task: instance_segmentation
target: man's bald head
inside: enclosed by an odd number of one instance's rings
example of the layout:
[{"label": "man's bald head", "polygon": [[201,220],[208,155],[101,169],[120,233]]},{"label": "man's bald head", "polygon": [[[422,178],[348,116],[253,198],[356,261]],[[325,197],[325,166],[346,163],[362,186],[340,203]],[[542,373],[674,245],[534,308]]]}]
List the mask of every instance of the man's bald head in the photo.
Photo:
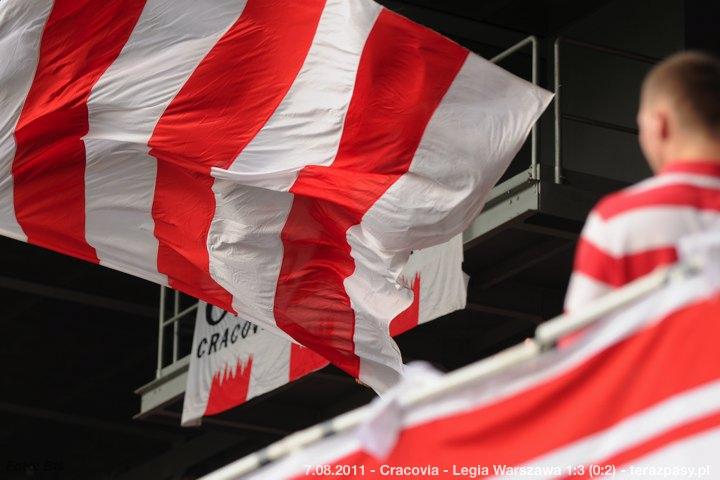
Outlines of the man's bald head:
[{"label": "man's bald head", "polygon": [[713,152],[720,148],[720,59],[710,55],[698,52],[683,52],[671,56],[653,68],[643,82],[638,120],[640,128],[640,144],[653,169],[657,171],[670,161],[683,160],[680,156],[697,156],[706,151]]}]

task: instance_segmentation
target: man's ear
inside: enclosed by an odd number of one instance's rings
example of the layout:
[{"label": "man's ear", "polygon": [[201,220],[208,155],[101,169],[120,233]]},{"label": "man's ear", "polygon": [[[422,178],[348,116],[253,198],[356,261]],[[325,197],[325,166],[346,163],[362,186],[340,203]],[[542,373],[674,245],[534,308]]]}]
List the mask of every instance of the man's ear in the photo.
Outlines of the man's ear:
[{"label": "man's ear", "polygon": [[656,130],[656,134],[658,138],[664,141],[668,140],[671,134],[671,125],[670,116],[668,112],[664,109],[660,109],[655,112],[653,121],[655,124],[653,128]]}]

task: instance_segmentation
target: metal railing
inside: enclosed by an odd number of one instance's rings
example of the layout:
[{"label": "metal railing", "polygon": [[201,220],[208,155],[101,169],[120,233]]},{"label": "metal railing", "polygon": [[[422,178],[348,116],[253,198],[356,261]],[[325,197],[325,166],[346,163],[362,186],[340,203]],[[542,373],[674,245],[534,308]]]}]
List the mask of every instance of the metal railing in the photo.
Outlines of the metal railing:
[{"label": "metal railing", "polygon": [[[531,46],[531,83],[538,86],[538,39],[534,36],[529,36],[490,59],[491,63],[498,63],[518,51],[529,45]],[[537,124],[534,124],[531,131],[531,155],[530,178],[535,180],[539,179],[539,171],[537,154]]]},{"label": "metal railing", "polygon": [[[173,370],[179,359],[179,322],[190,314],[195,312],[199,306],[197,302],[181,311],[180,308],[181,293],[175,290],[171,290],[164,286],[160,286],[160,290],[158,332],[158,342],[157,361],[156,378],[162,377],[164,373],[168,373],[168,369]],[[166,366],[164,364],[164,357],[165,329],[172,324],[172,362]],[[173,293],[172,316],[166,319],[167,301],[168,289]]]}]

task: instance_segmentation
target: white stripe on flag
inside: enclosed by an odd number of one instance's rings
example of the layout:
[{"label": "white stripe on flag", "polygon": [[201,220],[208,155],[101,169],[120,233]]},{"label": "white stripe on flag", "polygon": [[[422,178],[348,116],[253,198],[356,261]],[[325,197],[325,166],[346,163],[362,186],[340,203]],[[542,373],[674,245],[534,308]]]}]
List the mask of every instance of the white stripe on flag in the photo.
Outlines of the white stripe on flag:
[{"label": "white stripe on flag", "polygon": [[203,58],[240,15],[245,5],[245,1],[225,0],[210,5],[192,0],[148,0],[133,32],[120,55],[95,85],[88,101],[89,132],[84,139],[86,148],[86,236],[88,243],[95,248],[101,264],[162,284],[167,284],[167,277],[157,271],[158,242],[155,237],[152,210],[156,173],[156,159],[148,154],[147,143],[161,115]]},{"label": "white stripe on flag", "polygon": [[[423,273],[423,278],[420,282],[420,295],[418,323],[423,323],[461,309],[465,309],[467,298],[467,286],[469,277],[462,272],[463,254],[463,247],[462,235],[458,235],[445,244],[432,247],[413,253],[407,265],[412,265],[418,257],[423,257],[424,262],[415,269]],[[427,278],[432,279],[432,282],[422,280]]]},{"label": "white stripe on flag", "polygon": [[0,234],[26,242],[27,238],[18,223],[14,211],[13,188],[11,171],[16,149],[14,132],[27,95],[30,89],[36,70],[42,33],[53,4],[52,0],[22,1],[9,0],[4,3],[0,12],[0,67],[0,141]]},{"label": "white stripe on flag", "polygon": [[291,355],[291,342],[281,338],[282,343],[273,343],[272,346],[281,345],[285,348],[274,350],[268,348],[258,352],[253,355],[253,363],[254,371],[251,375],[248,387],[247,398],[250,399],[271,391],[288,383]]},{"label": "white stripe on flag", "polygon": [[606,478],[620,479],[659,478],[702,478],[709,479],[716,478],[720,469],[720,457],[717,452],[720,444],[720,428],[716,428],[671,444],[664,448],[656,450],[646,456],[622,466],[617,466],[616,473]]},{"label": "white stripe on flag", "polygon": [[364,45],[381,9],[378,4],[364,0],[329,0],[324,9],[311,47],[300,71],[284,99],[257,135],[244,149],[228,170],[213,168],[213,175],[218,178],[232,179],[246,185],[260,186],[282,191],[286,191],[292,186],[298,171],[307,165],[330,165],[335,157],[342,133],[345,117],[353,92],[357,70]]},{"label": "white stripe on flag", "polygon": [[607,429],[585,438],[524,464],[535,471],[544,467],[591,464],[600,462],[643,442],[650,440],[673,428],[686,424],[710,414],[720,412],[720,380],[676,395],[639,413],[627,418]]},{"label": "white stripe on flag", "polygon": [[233,309],[245,319],[269,329],[273,329],[278,335],[288,336],[275,326],[274,303],[278,276],[283,256],[283,250],[280,235],[291,207],[293,198],[292,194],[262,188],[239,185],[229,180],[216,178],[213,185],[216,202],[215,214],[207,237],[209,256],[210,274],[215,281],[233,295]]},{"label": "white stripe on flag", "polygon": [[[407,258],[400,259],[395,255],[388,255],[375,248],[369,248],[373,243],[363,239],[362,223],[349,228],[347,238],[355,264],[354,272],[344,280],[344,287],[355,313],[354,336],[355,353],[360,359],[360,368],[359,379],[368,384],[372,378],[374,390],[383,391],[400,381],[399,373],[403,368],[401,355],[397,344],[388,333],[391,321],[413,303],[413,292],[408,288],[399,291],[392,279],[384,278],[389,270],[399,271]],[[377,325],[377,321],[385,321],[385,325]],[[398,265],[398,259],[403,262]]]}]

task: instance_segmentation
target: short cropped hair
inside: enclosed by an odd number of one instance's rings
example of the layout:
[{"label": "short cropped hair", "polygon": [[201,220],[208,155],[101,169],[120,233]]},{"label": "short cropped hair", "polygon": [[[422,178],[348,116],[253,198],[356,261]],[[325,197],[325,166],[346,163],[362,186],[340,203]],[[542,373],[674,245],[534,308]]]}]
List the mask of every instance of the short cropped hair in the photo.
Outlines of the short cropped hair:
[{"label": "short cropped hair", "polygon": [[672,55],[654,67],[645,78],[642,88],[642,97],[651,101],[656,98],[664,98],[668,99],[682,125],[680,126],[713,137],[720,138],[720,59],[712,55],[694,51],[688,51]]}]

